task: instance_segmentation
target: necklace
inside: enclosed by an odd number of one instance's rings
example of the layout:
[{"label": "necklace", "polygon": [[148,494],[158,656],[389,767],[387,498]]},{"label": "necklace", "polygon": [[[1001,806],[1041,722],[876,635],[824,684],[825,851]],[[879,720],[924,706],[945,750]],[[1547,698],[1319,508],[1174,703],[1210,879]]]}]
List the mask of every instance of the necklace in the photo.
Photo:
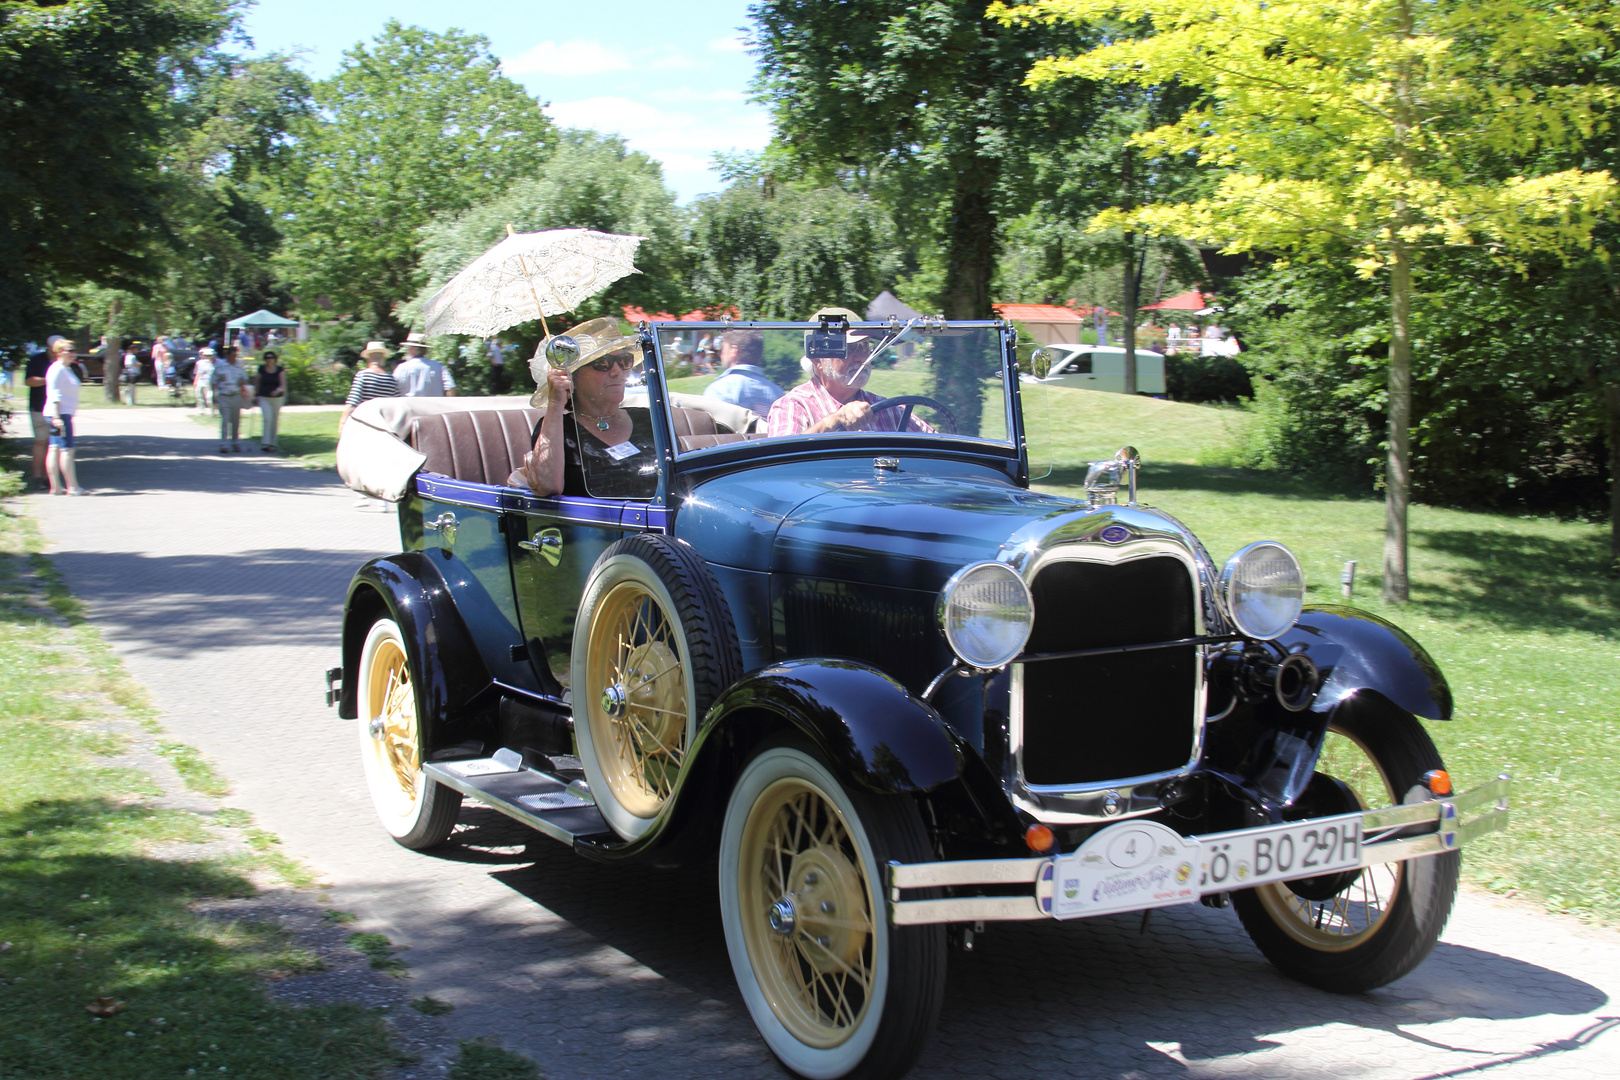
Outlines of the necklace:
[{"label": "necklace", "polygon": [[611,425],[609,420],[614,414],[597,415],[595,414],[586,414],[579,410],[575,410],[578,415],[593,419],[596,421],[595,427],[600,431],[608,431]]}]

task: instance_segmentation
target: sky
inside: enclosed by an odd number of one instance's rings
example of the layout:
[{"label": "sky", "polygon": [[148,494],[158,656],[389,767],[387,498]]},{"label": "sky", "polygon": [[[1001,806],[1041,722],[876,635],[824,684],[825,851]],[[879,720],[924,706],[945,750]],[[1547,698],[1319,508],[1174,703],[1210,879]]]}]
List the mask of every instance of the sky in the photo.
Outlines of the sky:
[{"label": "sky", "polygon": [[560,126],[586,128],[622,135],[631,149],[644,152],[663,163],[665,179],[682,203],[724,186],[711,167],[714,152],[762,150],[771,136],[767,110],[746,100],[755,65],[743,46],[739,29],[747,24],[747,0],[600,0],[596,3],[552,0],[459,0],[455,3],[406,0],[260,0],[246,13],[245,26],[256,52],[299,53],[302,66],[315,78],[332,75],[354,43],[374,37],[390,17],[438,32],[453,28],[487,37],[506,74],[546,103],[546,111]]}]

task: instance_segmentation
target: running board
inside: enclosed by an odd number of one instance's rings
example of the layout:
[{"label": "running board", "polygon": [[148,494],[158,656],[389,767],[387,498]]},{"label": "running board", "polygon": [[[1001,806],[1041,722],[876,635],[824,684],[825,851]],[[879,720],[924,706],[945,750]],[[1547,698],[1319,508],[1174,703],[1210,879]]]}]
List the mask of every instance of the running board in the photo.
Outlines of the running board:
[{"label": "running board", "polygon": [[503,749],[493,757],[424,763],[425,776],[510,817],[554,839],[572,846],[580,838],[614,835],[591,798],[582,780],[571,785],[567,780],[523,765],[519,754]]}]

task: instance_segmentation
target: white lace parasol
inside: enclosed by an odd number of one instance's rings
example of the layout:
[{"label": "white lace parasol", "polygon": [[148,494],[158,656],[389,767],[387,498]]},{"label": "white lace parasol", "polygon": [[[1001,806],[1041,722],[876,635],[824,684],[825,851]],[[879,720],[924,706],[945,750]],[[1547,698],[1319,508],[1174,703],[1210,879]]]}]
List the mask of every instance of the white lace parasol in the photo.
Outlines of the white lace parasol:
[{"label": "white lace parasol", "polygon": [[568,311],[621,277],[638,272],[632,262],[637,247],[644,237],[609,234],[585,229],[564,229],[530,233],[512,233],[476,259],[428,299],[421,310],[427,335],[462,334],[488,338],[511,326]]}]

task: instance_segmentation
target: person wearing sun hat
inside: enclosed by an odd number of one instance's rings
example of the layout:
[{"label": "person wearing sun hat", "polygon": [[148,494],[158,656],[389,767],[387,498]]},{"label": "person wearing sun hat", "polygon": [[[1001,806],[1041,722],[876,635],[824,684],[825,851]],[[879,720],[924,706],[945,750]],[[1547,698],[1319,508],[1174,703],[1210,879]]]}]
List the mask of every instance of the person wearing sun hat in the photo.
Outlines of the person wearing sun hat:
[{"label": "person wearing sun hat", "polygon": [[444,366],[427,356],[427,342],[423,333],[412,331],[403,342],[406,359],[397,365],[392,373],[402,396],[413,397],[433,397],[456,396],[456,383]]},{"label": "person wearing sun hat", "polygon": [[[857,430],[897,431],[903,414],[896,409],[873,413],[870,405],[883,399],[863,389],[870,374],[871,349],[877,342],[877,331],[850,326],[846,336],[847,354],[842,358],[801,359],[801,363],[811,379],[787,392],[772,405],[767,418],[767,434],[771,437]],[[861,319],[852,309],[838,307],[826,307],[815,312],[808,321],[842,317],[852,324]],[[907,429],[914,431],[933,430],[922,421],[912,416]]]},{"label": "person wearing sun hat", "polygon": [[399,396],[400,390],[397,382],[384,365],[391,352],[385,342],[373,340],[359,353],[368,365],[356,373],[340,417],[339,430],[358,405],[373,398]]},{"label": "person wearing sun hat", "polygon": [[628,373],[642,362],[638,338],[620,333],[616,319],[596,318],[541,343],[530,364],[537,386],[530,405],[546,410],[532,432],[532,451],[526,455],[520,472],[530,488],[540,495],[570,494],[614,498],[645,498],[654,495],[657,478],[650,410],[644,407],[625,408],[623,402]]}]

